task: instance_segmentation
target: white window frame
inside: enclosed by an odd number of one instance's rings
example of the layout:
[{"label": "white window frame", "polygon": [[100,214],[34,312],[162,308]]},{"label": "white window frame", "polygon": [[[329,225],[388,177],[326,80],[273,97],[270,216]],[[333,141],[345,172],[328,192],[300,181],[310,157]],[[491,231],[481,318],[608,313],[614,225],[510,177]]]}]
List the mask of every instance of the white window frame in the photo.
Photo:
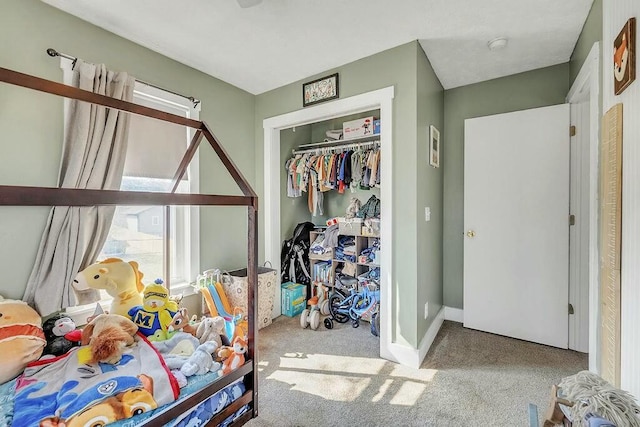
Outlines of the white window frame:
[{"label": "white window frame", "polygon": [[[177,238],[170,255],[173,266],[176,253],[182,254],[177,262],[182,263],[181,270],[186,273],[182,280],[170,281],[171,295],[191,295],[196,293],[192,285],[200,271],[200,208],[196,206],[185,206],[188,215],[185,219],[180,217],[183,215],[176,214],[176,206],[171,206],[170,211],[171,230],[176,230],[178,218],[182,220],[184,228],[188,230],[189,239]],[[201,103],[194,104],[192,100],[168,91],[136,81],[134,89],[134,103],[140,99],[157,104],[156,109],[163,110],[162,106],[171,107],[173,114],[177,108],[187,118],[198,120],[201,108]],[[189,181],[188,192],[194,194],[199,193],[199,152],[198,149],[188,167]],[[84,324],[87,317],[93,313],[96,307],[92,305],[80,308],[70,307],[66,310],[78,324]],[[72,83],[73,67],[72,61],[61,57],[60,66],[63,71],[63,83],[68,85]],[[106,312],[109,307],[112,299],[103,299],[98,302]],[[191,141],[196,130],[185,126],[187,140]],[[69,99],[64,100],[64,119],[66,124],[69,105]]]}]

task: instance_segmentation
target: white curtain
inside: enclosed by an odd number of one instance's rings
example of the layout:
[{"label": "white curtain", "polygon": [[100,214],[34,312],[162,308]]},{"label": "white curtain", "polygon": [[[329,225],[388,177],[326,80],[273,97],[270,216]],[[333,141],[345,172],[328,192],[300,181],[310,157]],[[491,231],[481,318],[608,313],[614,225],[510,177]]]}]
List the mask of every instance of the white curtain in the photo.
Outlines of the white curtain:
[{"label": "white curtain", "polygon": [[[43,316],[75,304],[71,284],[77,273],[88,265],[96,261],[108,234],[116,207],[76,207],[56,206],[51,210],[23,299],[35,308]],[[129,114],[102,106],[74,100],[70,103],[60,171],[59,186],[65,188],[116,190],[120,188],[128,140]],[[73,86],[96,93],[127,101],[132,101],[135,80],[126,73],[109,71],[104,65],[87,64],[79,60],[74,67]],[[99,300],[98,291],[79,296],[81,304]]]}]

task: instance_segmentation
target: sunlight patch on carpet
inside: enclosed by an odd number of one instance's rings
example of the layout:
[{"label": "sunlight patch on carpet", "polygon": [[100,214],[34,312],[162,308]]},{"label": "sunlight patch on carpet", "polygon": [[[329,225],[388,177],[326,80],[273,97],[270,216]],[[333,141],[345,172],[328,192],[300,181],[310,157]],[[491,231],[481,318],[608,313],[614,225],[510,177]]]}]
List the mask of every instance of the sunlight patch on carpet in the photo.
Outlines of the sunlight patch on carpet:
[{"label": "sunlight patch on carpet", "polygon": [[417,369],[408,367],[398,364],[394,364],[393,371],[388,375],[392,377],[403,378],[419,381],[428,382],[432,381],[438,371],[434,369]]},{"label": "sunlight patch on carpet", "polygon": [[392,379],[387,379],[380,387],[377,393],[372,397],[371,401],[373,402],[377,402],[381,400],[384,396],[391,385],[392,385],[393,381]]},{"label": "sunlight patch on carpet", "polygon": [[360,357],[342,356],[322,354],[310,354],[304,355],[296,354],[294,357],[288,356],[290,353],[280,358],[280,368],[306,370],[347,373],[352,374],[376,375],[380,373],[387,363],[391,367],[392,363],[381,359]]},{"label": "sunlight patch on carpet", "polygon": [[402,383],[401,387],[391,400],[389,404],[396,405],[411,406],[415,405],[426,388],[426,384],[411,381],[407,381]]},{"label": "sunlight patch on carpet", "polygon": [[317,396],[332,401],[351,402],[358,398],[371,382],[371,378],[355,377],[351,377],[340,375],[333,375],[322,373],[313,373],[293,371],[277,370],[266,378],[269,380],[276,380],[288,384],[290,389]]}]

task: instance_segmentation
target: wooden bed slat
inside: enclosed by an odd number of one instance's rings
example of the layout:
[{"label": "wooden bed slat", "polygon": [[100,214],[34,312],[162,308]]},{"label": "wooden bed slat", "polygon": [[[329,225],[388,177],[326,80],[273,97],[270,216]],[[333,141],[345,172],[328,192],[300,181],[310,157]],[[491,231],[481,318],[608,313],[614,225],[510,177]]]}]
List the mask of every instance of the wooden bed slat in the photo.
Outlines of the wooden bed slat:
[{"label": "wooden bed slat", "polygon": [[97,94],[70,86],[0,67],[0,81],[35,90],[105,106],[120,110],[198,129],[201,127],[201,122],[133,103],[116,99],[111,97]]},{"label": "wooden bed slat", "polygon": [[230,206],[252,206],[253,198],[248,196],[218,195],[185,194],[177,193],[143,192],[108,190],[98,190],[21,186],[6,186],[0,185],[0,205],[15,206],[83,206],[106,205],[152,205],[156,206],[175,205],[207,205]]},{"label": "wooden bed slat", "polygon": [[252,372],[253,366],[253,361],[249,360],[242,366],[230,373],[212,382],[202,389],[192,394],[185,399],[172,405],[168,406],[161,411],[157,413],[152,417],[146,420],[140,425],[156,426],[163,425],[174,419],[178,416],[201,403],[216,392],[242,377]]},{"label": "wooden bed slat", "polygon": [[[247,423],[252,417],[251,411],[246,412],[242,415],[235,421],[228,426],[230,427],[236,427],[241,426]],[[209,424],[206,425],[209,426]]]},{"label": "wooden bed slat", "polygon": [[203,134],[201,130],[197,130],[194,135],[189,146],[182,159],[180,164],[177,169],[173,179],[173,187],[170,193],[175,193],[179,185],[180,181],[183,177],[187,170],[187,168],[196,153],[202,138]]},{"label": "wooden bed slat", "polygon": [[[242,396],[233,402],[216,415],[205,425],[208,426],[217,426],[223,421],[234,413],[238,410],[243,406],[250,403],[252,401],[253,391],[248,389]],[[248,412],[251,413],[250,409]]]}]

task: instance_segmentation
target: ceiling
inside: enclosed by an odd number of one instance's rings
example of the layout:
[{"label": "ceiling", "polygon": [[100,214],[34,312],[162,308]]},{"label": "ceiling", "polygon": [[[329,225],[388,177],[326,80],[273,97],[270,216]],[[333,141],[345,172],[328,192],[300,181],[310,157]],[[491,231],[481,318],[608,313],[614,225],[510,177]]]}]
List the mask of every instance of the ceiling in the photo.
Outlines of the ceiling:
[{"label": "ceiling", "polygon": [[[318,0],[266,0],[254,7],[241,8],[236,0],[96,0],[88,1],[66,0],[42,0],[47,3],[114,33],[254,94],[259,94],[414,40],[419,40],[444,88],[448,89],[569,61],[593,0]],[[486,42],[497,37],[508,37],[508,46],[502,50],[490,51]]]}]

